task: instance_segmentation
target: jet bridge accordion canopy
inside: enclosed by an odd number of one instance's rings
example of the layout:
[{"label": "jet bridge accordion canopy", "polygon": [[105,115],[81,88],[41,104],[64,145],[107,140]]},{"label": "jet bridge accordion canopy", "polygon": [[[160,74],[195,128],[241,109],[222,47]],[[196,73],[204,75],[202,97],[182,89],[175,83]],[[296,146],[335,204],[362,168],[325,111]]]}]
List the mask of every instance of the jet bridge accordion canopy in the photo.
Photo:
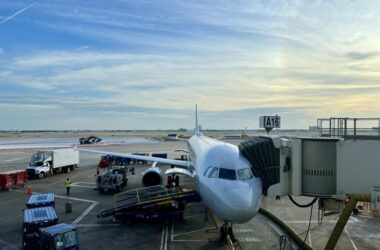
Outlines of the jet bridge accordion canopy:
[{"label": "jet bridge accordion canopy", "polygon": [[280,149],[276,149],[271,138],[259,137],[253,137],[255,138],[243,142],[239,145],[239,149],[242,155],[251,163],[253,175],[261,179],[263,186],[263,194],[267,196],[268,188],[272,185],[280,182]]}]

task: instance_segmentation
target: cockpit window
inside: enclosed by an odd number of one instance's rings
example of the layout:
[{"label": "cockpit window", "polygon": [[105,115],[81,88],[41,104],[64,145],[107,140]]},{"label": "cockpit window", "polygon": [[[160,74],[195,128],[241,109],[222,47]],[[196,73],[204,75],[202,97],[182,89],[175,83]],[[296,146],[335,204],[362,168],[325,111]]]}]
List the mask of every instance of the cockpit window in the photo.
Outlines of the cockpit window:
[{"label": "cockpit window", "polygon": [[236,174],[235,170],[228,169],[222,168],[220,168],[219,173],[219,178],[224,179],[232,180],[236,180]]},{"label": "cockpit window", "polygon": [[253,176],[252,172],[250,168],[244,168],[246,169],[241,169],[237,170],[238,179],[241,180],[247,180],[253,178]]},{"label": "cockpit window", "polygon": [[217,178],[218,176],[218,171],[219,173],[218,168],[214,167],[211,171],[208,177],[211,178]]},{"label": "cockpit window", "polygon": [[204,174],[204,176],[208,176],[213,168],[213,166],[212,168],[211,166],[207,168]]}]

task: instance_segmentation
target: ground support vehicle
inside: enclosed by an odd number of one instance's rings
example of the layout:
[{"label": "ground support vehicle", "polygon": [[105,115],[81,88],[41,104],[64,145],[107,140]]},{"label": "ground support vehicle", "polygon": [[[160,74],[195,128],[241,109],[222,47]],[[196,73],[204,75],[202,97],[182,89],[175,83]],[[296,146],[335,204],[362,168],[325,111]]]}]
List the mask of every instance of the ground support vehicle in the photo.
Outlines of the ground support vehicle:
[{"label": "ground support vehicle", "polygon": [[30,249],[35,250],[39,249],[60,250],[70,250],[79,249],[79,244],[77,231],[77,227],[61,223],[63,224],[58,224],[58,218],[54,208],[54,201],[55,203],[54,193],[46,193],[44,194],[33,194],[28,201],[26,205],[28,208],[24,210],[23,231],[23,249]]},{"label": "ground support vehicle", "polygon": [[100,191],[101,193],[106,192],[116,193],[119,192],[126,186],[128,179],[127,175],[128,169],[126,166],[112,166],[114,167],[109,167],[106,171],[98,176],[97,177],[96,181],[97,185],[96,189]]},{"label": "ground support vehicle", "polygon": [[29,178],[37,177],[41,179],[48,175],[52,175],[55,173],[64,172],[68,173],[78,167],[79,161],[79,152],[70,147],[66,149],[60,149],[44,151],[39,151],[33,154],[30,162],[26,169],[28,177]]},{"label": "ground support vehicle", "polygon": [[90,136],[88,137],[83,137],[79,139],[79,143],[82,144],[94,144],[100,142],[102,139],[95,136]]},{"label": "ground support vehicle", "polygon": [[[140,163],[141,164],[146,164],[147,162],[148,161],[136,160],[127,157],[123,157],[110,155],[102,155],[98,165],[99,168],[106,168],[112,166],[121,166]],[[161,154],[152,154],[152,156],[157,157],[163,158],[167,158],[167,154],[163,154],[159,153]],[[150,154],[146,153],[132,153],[135,155],[147,156]]]},{"label": "ground support vehicle", "polygon": [[[131,159],[131,164],[147,164],[147,161],[143,160]],[[149,154],[147,153],[133,153],[133,155],[145,156],[149,156]]]},{"label": "ground support vehicle", "polygon": [[41,193],[39,194],[32,194],[29,199],[27,203],[26,202],[26,207],[29,208],[45,207],[50,206],[54,208],[55,206],[55,194],[53,193]]},{"label": "ground support vehicle", "polygon": [[10,190],[8,189],[14,186],[25,186],[25,185],[27,182],[27,174],[25,170],[11,170],[13,171],[0,172],[0,188],[3,190]]},{"label": "ground support vehicle", "polygon": [[166,159],[167,157],[167,153],[152,153],[152,157],[162,158]]},{"label": "ground support vehicle", "polygon": [[79,242],[77,230],[77,227],[62,223],[56,225],[41,229],[41,240],[40,245],[43,250],[47,249],[54,250],[75,250],[79,249]]},{"label": "ground support vehicle", "polygon": [[98,165],[99,168],[106,168],[112,166],[117,166],[130,165],[132,161],[132,159],[126,157],[122,157],[110,155],[102,155]]},{"label": "ground support vehicle", "polygon": [[52,226],[58,224],[58,218],[56,213],[53,207],[37,207],[39,208],[24,209],[23,230],[23,249],[40,249],[41,242],[40,241],[40,232],[41,228]]},{"label": "ground support vehicle", "polygon": [[113,222],[137,222],[141,221],[150,222],[163,222],[167,223],[171,221],[179,221],[183,220],[183,216],[186,205],[191,202],[198,202],[201,200],[198,194],[193,190],[187,190],[180,187],[172,188],[169,189],[162,186],[153,186],[131,190],[115,195],[114,200],[114,208],[101,212],[98,217],[104,217],[113,216]]}]

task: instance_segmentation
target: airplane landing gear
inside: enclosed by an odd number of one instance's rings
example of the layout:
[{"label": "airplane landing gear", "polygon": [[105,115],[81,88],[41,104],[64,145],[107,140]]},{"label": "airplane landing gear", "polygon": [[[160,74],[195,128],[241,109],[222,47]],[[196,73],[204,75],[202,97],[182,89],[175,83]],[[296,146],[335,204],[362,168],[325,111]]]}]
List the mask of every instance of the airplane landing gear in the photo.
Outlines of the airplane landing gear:
[{"label": "airplane landing gear", "polygon": [[[239,243],[235,236],[234,236],[232,227],[232,223],[226,222],[224,222],[222,226],[220,228],[220,239],[223,241],[227,241],[225,242],[230,243],[235,247],[239,245]],[[229,242],[230,241],[232,242]]]},{"label": "airplane landing gear", "polygon": [[179,177],[178,175],[174,175],[174,173],[171,177],[170,174],[167,178],[167,186],[168,188],[173,187],[178,187],[179,185]]}]

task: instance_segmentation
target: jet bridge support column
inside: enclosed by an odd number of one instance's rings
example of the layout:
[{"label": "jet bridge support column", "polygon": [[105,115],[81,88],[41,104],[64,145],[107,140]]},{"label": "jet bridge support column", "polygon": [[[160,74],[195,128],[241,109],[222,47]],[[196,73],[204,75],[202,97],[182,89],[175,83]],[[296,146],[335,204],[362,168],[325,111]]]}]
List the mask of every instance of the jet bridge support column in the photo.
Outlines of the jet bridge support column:
[{"label": "jet bridge support column", "polygon": [[349,197],[350,199],[349,203],[347,204],[339,218],[338,222],[337,222],[331,235],[326,245],[325,250],[327,250],[334,249],[336,245],[351,214],[353,210],[356,206],[356,203],[360,201],[365,202],[371,202],[371,195],[369,194],[363,194],[359,195],[353,195]]}]

